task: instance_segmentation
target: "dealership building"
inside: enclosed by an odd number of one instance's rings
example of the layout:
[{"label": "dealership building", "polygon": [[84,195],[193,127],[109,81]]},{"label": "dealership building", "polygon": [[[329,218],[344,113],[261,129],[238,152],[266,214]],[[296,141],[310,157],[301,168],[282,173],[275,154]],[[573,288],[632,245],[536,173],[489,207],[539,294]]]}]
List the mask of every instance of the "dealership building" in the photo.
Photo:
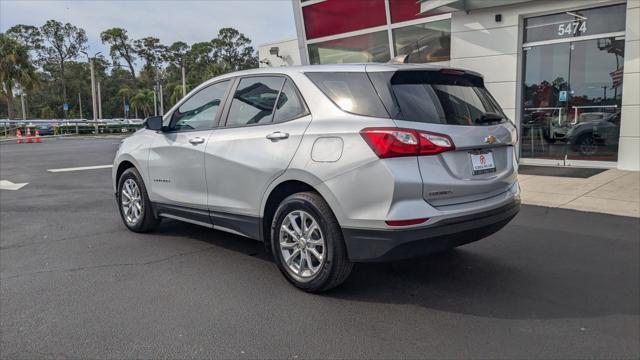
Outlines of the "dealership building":
[{"label": "dealership building", "polygon": [[518,125],[520,134],[519,157],[521,163],[560,166],[580,166],[640,170],[640,0],[615,1],[605,0],[292,0],[298,38],[261,46],[259,52],[260,66],[278,66],[304,64],[387,62],[393,59],[413,63],[428,63],[472,70],[483,74],[485,85],[504,109],[505,114]]}]

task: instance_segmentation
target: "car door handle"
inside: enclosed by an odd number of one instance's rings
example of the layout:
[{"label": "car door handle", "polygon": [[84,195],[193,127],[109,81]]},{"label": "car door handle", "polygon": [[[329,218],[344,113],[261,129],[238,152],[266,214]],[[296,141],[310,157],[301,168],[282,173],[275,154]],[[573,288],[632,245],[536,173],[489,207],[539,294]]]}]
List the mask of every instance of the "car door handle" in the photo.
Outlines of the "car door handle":
[{"label": "car door handle", "polygon": [[205,142],[205,139],[200,137],[193,137],[195,138],[191,138],[187,141],[193,145],[201,144]]},{"label": "car door handle", "polygon": [[286,139],[290,136],[288,135],[290,134],[277,131],[266,136],[267,139],[276,141],[277,140],[281,140]]}]

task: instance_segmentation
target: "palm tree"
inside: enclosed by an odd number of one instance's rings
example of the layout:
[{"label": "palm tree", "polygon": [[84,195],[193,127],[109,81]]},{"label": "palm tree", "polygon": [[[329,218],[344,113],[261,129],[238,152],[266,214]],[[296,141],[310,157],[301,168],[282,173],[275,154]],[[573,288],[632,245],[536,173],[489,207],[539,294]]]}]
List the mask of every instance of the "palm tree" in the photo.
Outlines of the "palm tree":
[{"label": "palm tree", "polygon": [[153,102],[154,94],[152,90],[146,89],[141,89],[135,94],[131,100],[131,104],[134,108],[142,110],[145,118],[149,116],[153,107]]},{"label": "palm tree", "polygon": [[131,90],[128,86],[123,86],[123,87],[119,89],[116,95],[117,97],[122,99],[122,108],[125,112],[124,107],[125,109],[125,104],[127,104],[127,100],[131,98],[132,91]]},{"label": "palm tree", "polygon": [[[183,89],[182,85],[174,85],[172,93],[170,97],[170,104],[173,105],[177,103],[183,97]],[[188,90],[187,88],[184,92],[185,94]]]},{"label": "palm tree", "polygon": [[18,83],[23,90],[32,90],[36,84],[37,80],[34,66],[32,65],[27,48],[9,37],[5,33],[0,33],[0,92],[7,102],[9,120],[13,117],[13,89]]}]

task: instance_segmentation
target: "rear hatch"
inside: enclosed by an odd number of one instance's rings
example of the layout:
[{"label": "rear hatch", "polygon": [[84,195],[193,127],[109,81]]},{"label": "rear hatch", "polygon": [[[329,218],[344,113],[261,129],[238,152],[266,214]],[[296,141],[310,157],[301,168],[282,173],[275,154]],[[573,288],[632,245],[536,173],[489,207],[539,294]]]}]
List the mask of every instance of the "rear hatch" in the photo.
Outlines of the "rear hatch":
[{"label": "rear hatch", "polygon": [[484,86],[482,77],[477,74],[454,69],[408,70],[370,72],[369,76],[385,106],[398,127],[449,137],[453,143],[451,149],[435,155],[417,156],[423,183],[423,198],[435,207],[466,203],[492,197],[507,191],[516,179],[514,145],[517,138],[515,126],[507,119],[497,103]]}]

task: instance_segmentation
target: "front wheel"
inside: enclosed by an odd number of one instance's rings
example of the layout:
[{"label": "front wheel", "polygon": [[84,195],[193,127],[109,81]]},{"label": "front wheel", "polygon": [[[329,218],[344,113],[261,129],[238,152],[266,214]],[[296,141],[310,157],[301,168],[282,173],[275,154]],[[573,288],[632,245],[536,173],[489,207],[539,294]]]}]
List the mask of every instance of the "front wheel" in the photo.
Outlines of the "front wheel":
[{"label": "front wheel", "polygon": [[128,168],[121,176],[118,183],[117,201],[121,217],[126,227],[132,231],[141,233],[153,230],[159,221],[153,213],[145,186],[139,173],[135,168]]},{"label": "front wheel", "polygon": [[277,209],[273,220],[271,234],[272,248],[277,265],[287,280],[300,289],[310,292],[320,292],[328,290],[339,285],[345,281],[351,272],[353,264],[349,260],[339,224],[328,205],[319,194],[312,192],[305,192],[291,195],[284,200]]}]

